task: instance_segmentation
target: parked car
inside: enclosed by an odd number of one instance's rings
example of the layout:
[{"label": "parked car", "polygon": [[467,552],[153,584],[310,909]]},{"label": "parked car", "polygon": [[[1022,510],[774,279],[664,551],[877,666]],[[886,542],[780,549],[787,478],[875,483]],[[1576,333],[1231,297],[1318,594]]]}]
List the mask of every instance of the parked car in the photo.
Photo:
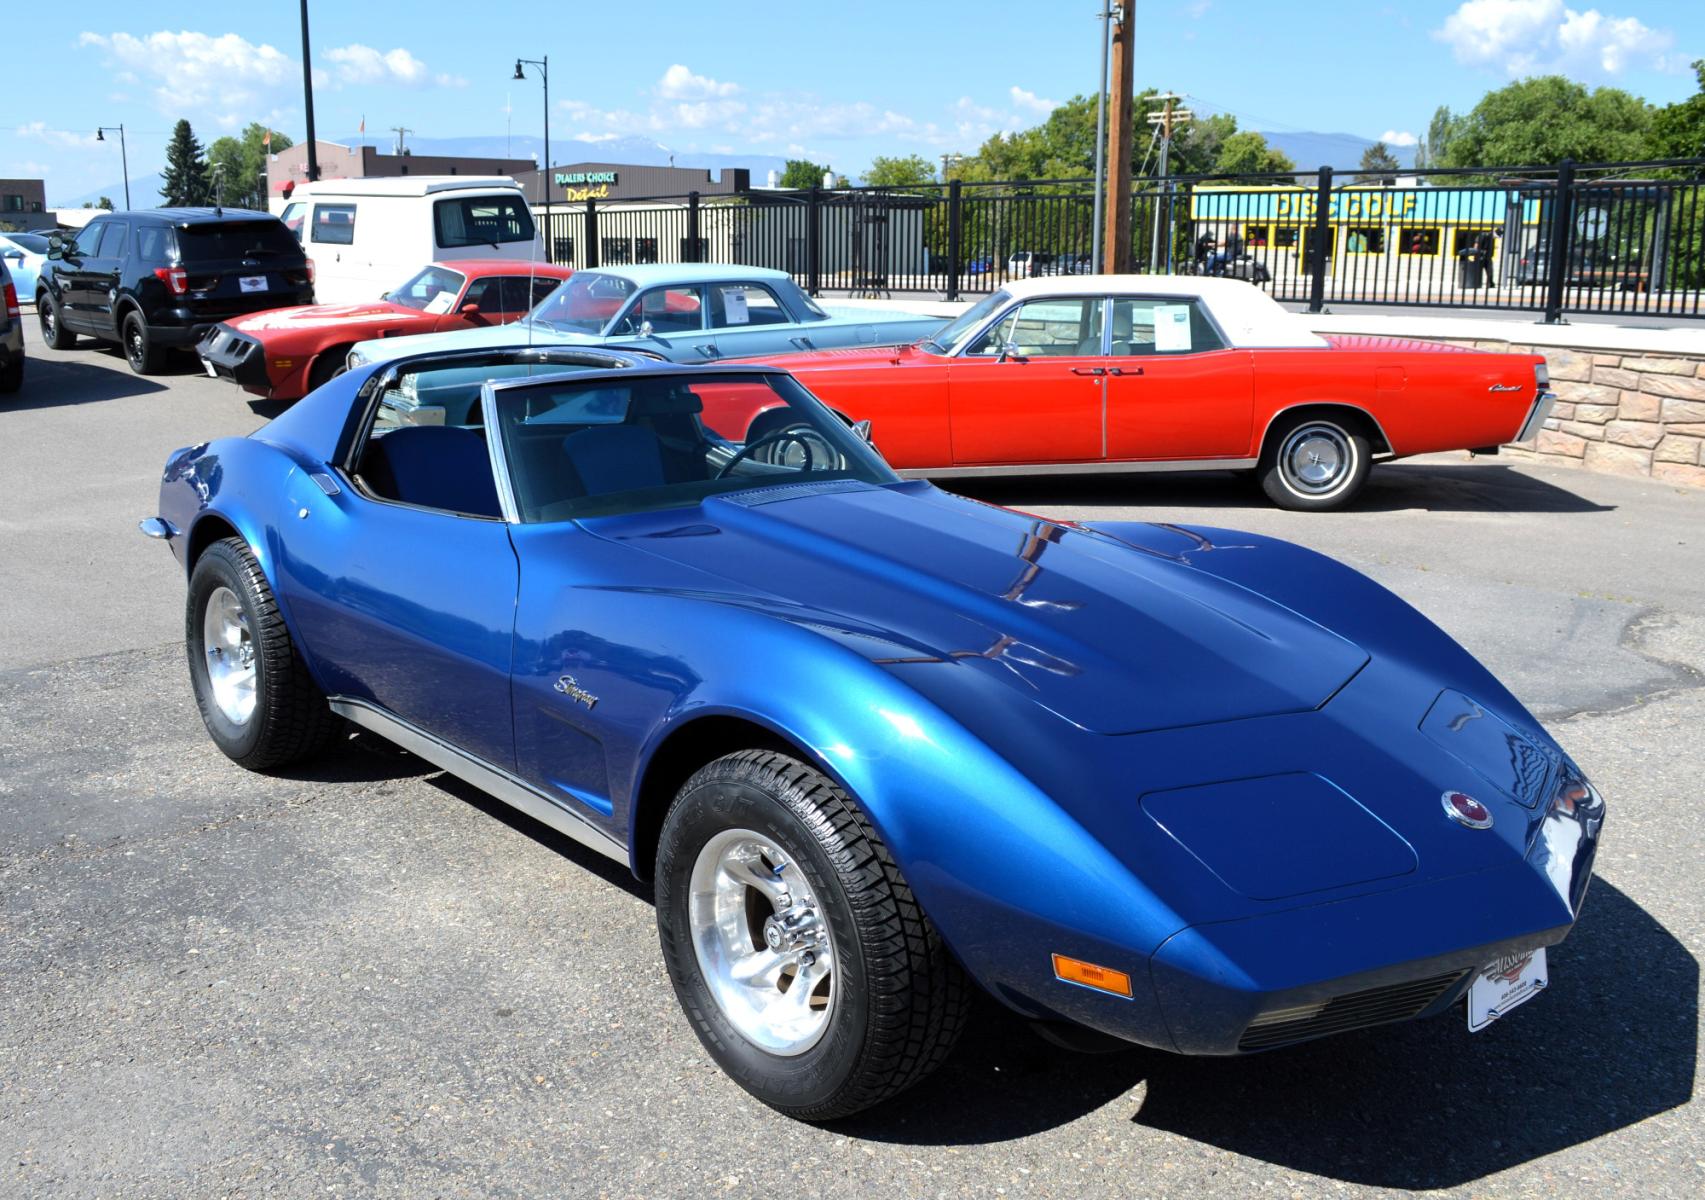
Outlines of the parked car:
[{"label": "parked car", "polygon": [[1357,495],[1375,461],[1455,448],[1494,453],[1499,445],[1535,435],[1553,403],[1543,356],[1489,352],[1393,338],[1318,335],[1263,293],[1243,282],[1191,276],[1085,276],[1014,282],[985,298],[933,336],[905,349],[766,357],[787,368],[848,420],[871,420],[875,439],[893,466],[920,475],[1225,469],[1257,472],[1268,496],[1283,508],[1329,510]]},{"label": "parked car", "polygon": [[[1642,267],[1637,259],[1620,263],[1615,257],[1575,245],[1569,253],[1569,269],[1565,282],[1568,287],[1612,287],[1625,292],[1645,292],[1649,284],[1649,272]],[[1524,251],[1518,258],[1515,283],[1524,286],[1544,286],[1550,282],[1549,246],[1541,244]]]},{"label": "parked car", "polygon": [[[900,480],[865,442],[785,372],[753,365],[675,365],[604,351],[546,346],[418,355],[349,372],[299,402],[254,437],[228,437],[172,453],[146,533],[166,541],[187,573],[187,659],[195,701],[214,744],[248,769],[285,769],[333,746],[347,722],[386,737],[652,881],[663,956],[679,1000],[708,1053],[757,1098],[799,1118],[831,1119],[882,1101],[936,1068],[961,1030],[970,984],[1064,1037],[1116,1039],[1189,1054],[1240,1054],[1465,1006],[1473,1030],[1539,993],[1588,887],[1604,803],[1545,729],[1464,649],[1389,591],[1325,556],[1260,535],[1174,524],[1049,522]],[[445,378],[479,397],[466,424],[414,424],[395,398],[440,390]],[[781,417],[756,438],[719,429],[711,410],[737,392],[767,393]]]},{"label": "parked car", "polygon": [[543,261],[544,253],[533,216],[520,186],[508,177],[441,176],[404,176],[318,182],[296,186],[280,214],[316,267],[316,291],[323,303],[368,303],[427,262],[445,263],[467,258]]},{"label": "parked car", "polygon": [[0,259],[4,260],[21,298],[35,296],[38,277],[46,261],[50,246],[49,235],[33,232],[0,233]]},{"label": "parked car", "polygon": [[781,271],[739,265],[670,263],[582,269],[513,327],[358,342],[351,354],[350,363],[369,363],[427,351],[517,344],[602,345],[626,347],[675,361],[704,361],[803,350],[904,344],[935,331],[946,322],[939,316],[848,306],[819,305]]},{"label": "parked car", "polygon": [[1055,256],[1051,254],[1024,250],[1012,252],[1007,261],[1006,272],[1008,278],[1021,279],[1044,276],[1053,273],[1055,265]]},{"label": "parked car", "polygon": [[313,302],[313,269],[279,219],[266,213],[226,208],[160,208],[102,215],[68,238],[56,239],[37,287],[36,302],[43,339],[54,350],[71,349],[79,334],[121,344],[131,369],[141,375],[160,372],[171,349],[194,347],[216,323],[257,311]]},{"label": "parked car", "polygon": [[0,394],[15,394],[22,386],[25,364],[25,349],[18,294],[4,257],[0,257]]},{"label": "parked car", "polygon": [[379,300],[363,304],[319,305],[275,310],[223,322],[210,331],[196,349],[208,374],[236,382],[251,394],[274,400],[296,400],[342,370],[350,347],[366,338],[405,336],[414,333],[503,326],[523,316],[572,273],[568,267],[506,259],[463,259],[428,265]]}]

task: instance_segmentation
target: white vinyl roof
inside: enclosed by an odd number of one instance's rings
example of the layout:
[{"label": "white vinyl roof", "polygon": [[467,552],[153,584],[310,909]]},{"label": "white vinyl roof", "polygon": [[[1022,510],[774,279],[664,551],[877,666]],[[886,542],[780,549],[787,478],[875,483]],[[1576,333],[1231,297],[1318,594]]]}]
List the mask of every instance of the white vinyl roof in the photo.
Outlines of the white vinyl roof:
[{"label": "white vinyl roof", "polygon": [[468,190],[490,190],[499,189],[519,191],[519,184],[508,176],[490,177],[444,175],[421,175],[330,180],[299,184],[292,194],[292,199],[307,196],[421,196],[435,193]]},{"label": "white vinyl roof", "polygon": [[1008,282],[1002,289],[1017,299],[1072,295],[1103,295],[1201,298],[1232,345],[1239,348],[1328,348],[1328,343],[1259,288],[1240,280],[1213,277],[1127,274],[1110,275],[1054,276]]}]

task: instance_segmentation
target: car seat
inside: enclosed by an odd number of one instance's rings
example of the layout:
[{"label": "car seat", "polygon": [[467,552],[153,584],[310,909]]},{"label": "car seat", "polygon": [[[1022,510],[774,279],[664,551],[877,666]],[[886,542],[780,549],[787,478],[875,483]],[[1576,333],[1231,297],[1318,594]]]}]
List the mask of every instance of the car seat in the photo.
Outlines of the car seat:
[{"label": "car seat", "polygon": [[501,511],[485,439],[478,430],[451,426],[404,426],[372,438],[361,462],[361,479],[379,496],[405,503],[477,516],[500,517]]},{"label": "car seat", "polygon": [[563,449],[581,482],[587,496],[663,486],[665,482],[661,445],[655,432],[646,425],[625,424],[587,427],[567,436],[563,442]]}]

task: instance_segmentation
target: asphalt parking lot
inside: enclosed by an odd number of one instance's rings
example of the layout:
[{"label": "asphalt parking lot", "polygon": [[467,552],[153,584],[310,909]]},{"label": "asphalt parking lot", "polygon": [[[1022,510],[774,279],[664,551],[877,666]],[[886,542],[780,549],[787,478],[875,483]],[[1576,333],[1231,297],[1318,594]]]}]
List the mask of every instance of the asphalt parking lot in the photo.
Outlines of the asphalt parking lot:
[{"label": "asphalt parking lot", "polygon": [[1309,544],[1365,570],[1421,608],[1490,664],[1573,752],[1612,804],[1596,881],[1580,926],[1552,955],[1549,993],[1477,1036],[1455,1015],[1241,1060],[1188,1060],[1144,1050],[1091,1058],[1057,1052],[988,1007],[943,1072],[888,1107],[825,1129],[789,1122],[751,1100],[714,1067],[678,1012],[659,959],[649,893],[611,864],[367,736],[310,769],[270,779],[236,769],[207,740],[190,699],[181,645],[183,581],[166,549],[137,535],[170,448],[259,426],[266,416],[231,387],[190,373],[137,379],[114,351],[46,352],[32,323],[25,391],[0,403],[8,504],[0,513],[0,1174],[0,1195],[24,1197],[571,1196],[1314,1196],[1410,1189],[1478,1196],[1697,1196],[1705,1192],[1705,1110],[1695,1098],[1705,924],[1705,493],[1554,468],[1444,455],[1381,469],[1354,512],[1282,514],[1225,474],[979,483],[974,495],[1052,516],[1176,521],[1250,528]]}]

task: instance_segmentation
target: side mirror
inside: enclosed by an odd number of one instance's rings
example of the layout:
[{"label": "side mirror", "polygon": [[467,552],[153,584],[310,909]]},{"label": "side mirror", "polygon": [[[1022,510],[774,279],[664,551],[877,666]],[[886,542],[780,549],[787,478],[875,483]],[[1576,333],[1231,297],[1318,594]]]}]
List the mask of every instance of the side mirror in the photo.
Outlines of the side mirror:
[{"label": "side mirror", "polygon": [[862,419],[853,424],[852,429],[853,433],[868,444],[872,444],[872,423],[870,419]]},{"label": "side mirror", "polygon": [[461,306],[460,313],[465,316],[476,316],[480,314],[480,306],[476,303],[468,303]]},{"label": "side mirror", "polygon": [[653,324],[649,319],[642,321],[638,331],[638,336],[644,338],[653,338],[655,335],[655,329]]},{"label": "side mirror", "polygon": [[1009,341],[1002,344],[1000,352],[997,358],[997,362],[1002,362],[1010,360],[1023,363],[1028,360],[1020,352],[1016,343]]}]

